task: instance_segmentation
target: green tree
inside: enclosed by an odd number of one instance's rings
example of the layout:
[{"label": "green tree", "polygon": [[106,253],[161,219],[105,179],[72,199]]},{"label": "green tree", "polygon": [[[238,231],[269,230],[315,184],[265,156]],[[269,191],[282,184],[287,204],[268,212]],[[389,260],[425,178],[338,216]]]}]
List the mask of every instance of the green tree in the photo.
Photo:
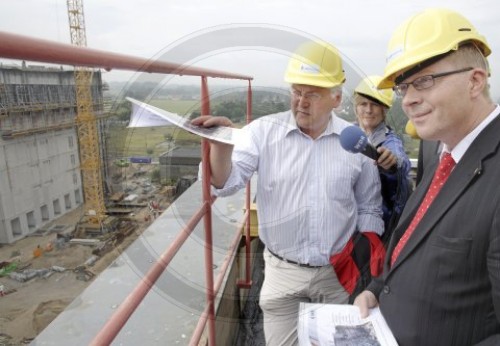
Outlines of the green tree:
[{"label": "green tree", "polygon": [[110,115],[115,116],[121,121],[127,121],[130,119],[131,111],[131,103],[127,101],[120,101],[116,106],[112,108],[111,113]]},{"label": "green tree", "polygon": [[398,97],[394,99],[393,104],[386,117],[386,123],[393,128],[396,133],[402,137],[405,133],[405,127],[408,119],[401,107],[401,98]]}]

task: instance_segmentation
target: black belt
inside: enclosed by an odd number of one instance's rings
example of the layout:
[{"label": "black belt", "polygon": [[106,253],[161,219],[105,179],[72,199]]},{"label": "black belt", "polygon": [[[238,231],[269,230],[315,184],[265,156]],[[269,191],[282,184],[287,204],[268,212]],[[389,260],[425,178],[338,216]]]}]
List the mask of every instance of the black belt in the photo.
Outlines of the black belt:
[{"label": "black belt", "polygon": [[286,262],[290,264],[296,265],[300,267],[313,268],[320,268],[325,266],[323,265],[313,265],[295,262],[296,261],[289,260],[278,255],[272,252],[271,250],[267,249],[271,255],[282,261]]}]

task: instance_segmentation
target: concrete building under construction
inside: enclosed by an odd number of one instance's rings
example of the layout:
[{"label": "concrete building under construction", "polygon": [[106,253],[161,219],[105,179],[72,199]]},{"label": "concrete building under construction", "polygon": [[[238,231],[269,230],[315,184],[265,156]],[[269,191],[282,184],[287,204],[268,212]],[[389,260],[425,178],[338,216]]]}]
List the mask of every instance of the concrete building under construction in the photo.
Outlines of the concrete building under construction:
[{"label": "concrete building under construction", "polygon": [[[75,127],[75,118],[77,114],[74,71],[57,67],[27,66],[24,62],[21,66],[0,66],[0,244],[13,242],[35,232],[52,220],[77,207],[83,203],[82,180],[80,172],[78,137]],[[93,108],[97,116],[102,114],[103,97],[101,75],[97,70],[93,75],[91,85]]]}]

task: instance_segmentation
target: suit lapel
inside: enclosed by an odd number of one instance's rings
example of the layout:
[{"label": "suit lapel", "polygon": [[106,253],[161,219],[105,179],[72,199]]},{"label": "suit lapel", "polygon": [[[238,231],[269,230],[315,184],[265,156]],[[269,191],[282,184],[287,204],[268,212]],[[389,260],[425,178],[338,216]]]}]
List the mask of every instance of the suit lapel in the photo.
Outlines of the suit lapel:
[{"label": "suit lapel", "polygon": [[[404,247],[393,266],[391,272],[399,266],[424,240],[432,231],[435,225],[455,202],[474,181],[481,179],[482,167],[482,162],[489,156],[497,150],[499,143],[499,139],[497,134],[500,130],[500,116],[497,116],[479,135],[471,145],[450,175],[447,181],[416,228],[410,239]],[[391,239],[389,255],[390,255],[402,235],[406,230],[422,201],[431,183],[437,164],[437,159],[430,168],[425,172],[421,183],[415,192],[415,197],[412,201],[411,205],[407,204],[411,211],[400,225],[396,231],[399,234]]]},{"label": "suit lapel", "polygon": [[[400,220],[388,245],[388,254],[392,255],[392,252],[411,222],[424,198],[427,191],[431,183],[433,176],[438,164],[438,156],[434,155],[433,159],[427,163],[424,169],[424,174],[420,183],[411,195],[406,204]],[[388,263],[390,263],[389,259]]]},{"label": "suit lapel", "polygon": [[393,267],[396,268],[408,255],[412,253],[431,232],[436,224],[467,188],[476,176],[481,177],[477,174],[481,166],[481,161],[477,159],[473,161],[471,160],[465,161],[461,160],[450,175],[447,181],[414,231],[410,239],[403,248]]}]

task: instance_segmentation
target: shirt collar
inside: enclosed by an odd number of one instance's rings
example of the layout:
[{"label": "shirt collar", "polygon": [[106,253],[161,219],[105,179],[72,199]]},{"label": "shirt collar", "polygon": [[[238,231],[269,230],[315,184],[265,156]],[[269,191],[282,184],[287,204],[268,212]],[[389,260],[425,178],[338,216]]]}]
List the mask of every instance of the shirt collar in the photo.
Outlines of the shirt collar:
[{"label": "shirt collar", "polygon": [[[325,130],[318,138],[318,139],[324,136],[330,135],[334,133],[340,135],[340,132],[344,129],[340,125],[338,121],[335,121],[337,118],[336,114],[332,111],[327,126]],[[292,132],[302,133],[296,122],[296,120],[291,110],[289,116],[287,129],[285,132],[285,136]]]},{"label": "shirt collar", "polygon": [[382,121],[374,130],[371,134],[367,135],[370,142],[373,146],[377,147],[382,143],[385,141],[386,137],[387,128],[386,127],[385,121]]},{"label": "shirt collar", "polygon": [[[458,163],[472,143],[485,127],[493,121],[498,115],[500,111],[500,106],[497,104],[494,110],[473,130],[458,143],[451,152],[451,154],[455,162]],[[442,152],[450,152],[450,151],[446,144],[444,144]]]}]

